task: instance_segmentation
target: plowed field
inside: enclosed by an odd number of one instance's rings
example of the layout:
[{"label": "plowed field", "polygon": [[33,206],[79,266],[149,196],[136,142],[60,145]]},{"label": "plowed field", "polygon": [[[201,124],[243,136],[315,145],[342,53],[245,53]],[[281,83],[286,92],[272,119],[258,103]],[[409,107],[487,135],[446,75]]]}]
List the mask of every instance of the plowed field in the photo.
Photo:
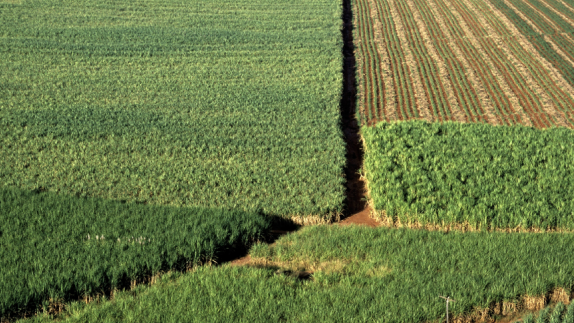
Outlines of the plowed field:
[{"label": "plowed field", "polygon": [[362,125],[371,125],[379,121],[422,119],[429,121],[479,122],[497,125],[510,125],[519,124],[541,128],[556,126],[573,128],[574,122],[574,4],[561,0],[372,0],[354,0],[354,10],[356,50],[359,91],[359,114]]}]

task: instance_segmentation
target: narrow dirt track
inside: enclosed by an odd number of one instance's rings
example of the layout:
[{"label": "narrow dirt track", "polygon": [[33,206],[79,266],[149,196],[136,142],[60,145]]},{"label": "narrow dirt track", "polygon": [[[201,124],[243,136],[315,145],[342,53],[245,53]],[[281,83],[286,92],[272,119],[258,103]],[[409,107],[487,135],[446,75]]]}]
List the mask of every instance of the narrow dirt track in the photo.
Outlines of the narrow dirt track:
[{"label": "narrow dirt track", "polygon": [[[346,178],[346,197],[344,201],[345,208],[340,221],[333,225],[343,225],[356,224],[374,227],[379,225],[374,219],[370,218],[370,210],[365,199],[366,184],[359,173],[363,163],[363,154],[361,138],[359,133],[360,127],[356,118],[356,79],[355,74],[356,62],[354,53],[353,34],[353,15],[350,0],[343,0],[343,27],[341,31],[344,43],[342,51],[344,59],[343,64],[343,74],[342,95],[340,103],[341,121],[341,129],[343,133],[346,146],[346,165],[344,170]],[[297,230],[298,226],[290,226],[283,223],[274,226],[270,236],[266,242],[272,244],[281,236]],[[231,255],[221,262],[227,262],[233,265],[245,265],[250,263],[250,257],[246,250],[239,254]]]}]

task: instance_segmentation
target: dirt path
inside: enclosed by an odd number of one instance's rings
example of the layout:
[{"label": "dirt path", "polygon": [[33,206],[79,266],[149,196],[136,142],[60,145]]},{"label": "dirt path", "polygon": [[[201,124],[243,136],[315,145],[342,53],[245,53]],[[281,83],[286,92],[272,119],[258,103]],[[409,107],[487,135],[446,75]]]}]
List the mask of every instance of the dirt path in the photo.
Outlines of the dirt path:
[{"label": "dirt path", "polygon": [[[345,209],[340,221],[332,225],[341,225],[358,224],[373,227],[380,225],[374,219],[370,218],[370,210],[365,199],[366,184],[359,173],[363,163],[363,154],[361,138],[359,133],[360,127],[356,115],[356,78],[355,74],[356,62],[354,53],[353,34],[353,15],[350,0],[343,0],[343,28],[341,32],[344,41],[344,45],[342,50],[344,59],[343,64],[343,91],[340,103],[340,109],[342,121],[341,129],[343,133],[346,146],[346,155],[347,161],[345,166],[346,186],[346,197],[344,201]],[[299,227],[283,223],[276,223],[266,242],[272,244],[281,236],[296,231]],[[233,265],[247,265],[250,261],[250,257],[245,250],[238,254],[230,255],[220,262],[227,262]]]}]

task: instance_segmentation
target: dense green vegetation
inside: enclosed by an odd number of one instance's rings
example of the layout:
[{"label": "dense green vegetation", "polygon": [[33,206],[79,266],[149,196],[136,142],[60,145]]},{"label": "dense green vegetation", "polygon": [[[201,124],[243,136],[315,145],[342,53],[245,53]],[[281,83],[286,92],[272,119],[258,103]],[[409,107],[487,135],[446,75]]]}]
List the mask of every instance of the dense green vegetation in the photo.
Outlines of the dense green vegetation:
[{"label": "dense green vegetation", "polygon": [[0,197],[0,318],[27,309],[36,309],[50,298],[55,300],[94,294],[117,287],[121,288],[129,286],[130,282],[169,269],[182,270],[206,261],[214,260],[231,249],[243,246],[261,238],[270,226],[269,216],[251,213],[192,207],[182,208],[163,206],[151,206],[90,198],[67,197],[51,193],[28,192],[17,189],[1,189]]},{"label": "dense green vegetation", "polygon": [[571,130],[560,128],[541,130],[520,126],[511,127],[477,124],[415,122],[381,123],[374,127],[361,129],[366,141],[365,170],[369,185],[370,193],[375,209],[403,223],[418,222],[425,224],[444,224],[468,222],[474,228],[509,228],[574,229],[574,145],[574,134]]},{"label": "dense green vegetation", "polygon": [[[240,267],[225,266],[199,268],[194,272],[178,278],[164,279],[160,284],[118,294],[113,300],[85,305],[80,302],[70,304],[64,316],[72,322],[139,322],[220,322],[224,321],[245,322],[429,322],[444,316],[444,301],[438,295],[448,295],[458,301],[450,305],[453,315],[472,312],[474,306],[485,307],[494,302],[519,299],[523,294],[539,295],[556,287],[563,287],[569,290],[574,286],[574,258],[567,256],[574,252],[574,235],[558,233],[498,233],[479,232],[463,233],[454,231],[447,234],[435,231],[381,228],[326,226],[313,226],[280,238],[275,245],[256,244],[251,250],[254,266]],[[296,278],[294,274],[301,270],[314,270],[313,278],[306,280]],[[48,317],[38,316],[39,321],[49,321]]]},{"label": "dense green vegetation", "polygon": [[559,303],[552,309],[547,307],[540,311],[535,320],[535,316],[532,314],[527,315],[524,319],[520,321],[516,321],[515,323],[523,322],[524,323],[574,323],[574,301],[567,308],[563,303]]},{"label": "dense green vegetation", "polygon": [[218,207],[285,216],[296,215],[318,215],[324,217],[341,212],[344,197],[343,172],[345,150],[339,127],[339,102],[342,82],[341,67],[340,2],[320,0],[289,1],[285,0],[110,1],[33,0],[0,2],[0,147],[0,185],[32,190],[39,188],[68,195],[89,196],[162,205]]}]

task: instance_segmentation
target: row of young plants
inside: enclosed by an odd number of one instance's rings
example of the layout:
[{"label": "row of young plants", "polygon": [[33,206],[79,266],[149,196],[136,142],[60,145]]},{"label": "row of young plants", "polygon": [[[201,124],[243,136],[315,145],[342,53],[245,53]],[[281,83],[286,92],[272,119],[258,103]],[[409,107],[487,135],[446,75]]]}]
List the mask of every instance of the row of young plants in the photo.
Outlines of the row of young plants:
[{"label": "row of young plants", "polygon": [[374,30],[375,26],[373,19],[370,14],[370,10],[367,1],[355,1],[353,9],[355,20],[355,35],[356,43],[355,54],[357,61],[357,75],[361,89],[361,96],[358,103],[360,112],[357,116],[357,120],[363,123],[369,120],[379,120],[386,117],[382,112],[382,103],[384,103],[384,84],[381,71],[381,60]]},{"label": "row of young plants", "polygon": [[260,214],[217,209],[153,206],[91,198],[66,197],[52,193],[44,193],[2,188],[0,192],[0,274],[0,319],[48,308],[50,300],[60,302],[72,300],[118,289],[129,288],[131,282],[141,280],[166,270],[185,270],[199,264],[217,260],[227,253],[246,246],[263,237],[270,227],[270,217]]},{"label": "row of young plants", "polygon": [[362,127],[366,148],[364,169],[368,183],[373,206],[379,216],[390,224],[446,226],[453,224],[467,224],[473,229],[574,230],[574,185],[574,167],[571,161],[574,156],[574,148],[570,144],[574,139],[574,134],[566,128],[552,128],[544,130],[521,126],[493,126],[484,124],[432,123],[419,121],[392,123],[380,123],[373,127]]},{"label": "row of young plants", "polygon": [[[439,6],[425,1],[413,1],[413,4],[417,7],[429,33],[432,37],[432,45],[436,48],[448,71],[449,77],[445,77],[445,82],[451,82],[456,99],[464,113],[466,120],[473,122],[497,121],[490,118],[500,118],[503,123],[513,124],[512,120],[506,118],[508,106],[500,101],[503,92],[493,78],[484,77],[490,73],[485,69],[486,65],[478,55],[468,40],[461,42],[451,37],[465,37],[458,34],[452,35],[452,31],[448,25],[452,22],[452,18],[448,20],[449,13],[435,12],[431,9],[439,10]],[[482,101],[479,101],[477,92],[481,90],[475,85],[483,85],[488,93],[496,111],[497,116],[485,116],[485,108]],[[464,65],[461,59],[457,57],[455,46],[460,50],[467,62],[468,66]],[[478,83],[471,82],[473,69]],[[439,21],[444,24],[445,32],[441,27]],[[460,33],[460,26],[456,31]],[[440,120],[448,120],[447,117]],[[437,17],[437,13],[442,16]]]},{"label": "row of young plants", "polygon": [[[469,73],[453,52],[435,21],[437,17],[430,15],[429,4],[413,1],[432,39],[431,45],[422,40],[410,6],[400,1],[396,4],[378,1],[357,1],[355,7],[359,16],[356,37],[361,40],[359,48],[360,53],[367,53],[369,45],[375,43],[373,33],[383,34],[383,45],[389,53],[389,62],[367,62],[371,56],[377,57],[376,51],[357,56],[363,61],[361,76],[364,108],[359,111],[362,124],[372,124],[382,120],[406,120],[420,117],[416,108],[421,98],[416,99],[412,81],[414,68],[420,75],[425,99],[429,101],[432,117],[443,121],[453,119],[450,103],[445,100],[445,84],[450,83],[459,108],[467,120],[482,122],[497,119],[503,124],[523,124],[543,128],[556,125],[572,126],[571,112],[574,99],[568,92],[568,85],[556,80],[563,76],[569,83],[571,66],[552,47],[545,39],[546,35],[539,35],[501,1],[490,4],[481,1],[475,2],[457,1],[446,4],[442,1],[436,1],[437,8],[446,15],[441,18],[448,27],[463,51],[468,55],[469,67],[476,71],[477,80],[483,84],[488,94],[479,100],[480,95],[470,82]],[[382,80],[372,79],[384,75],[382,68],[388,68],[393,80],[386,84],[393,84],[396,95],[396,107],[388,105]],[[492,11],[491,7],[505,15],[530,44],[536,53],[530,53],[523,41],[509,36],[515,33]],[[425,48],[432,45],[442,59],[447,73],[438,74],[438,67]],[[408,63],[403,42],[396,36],[403,32],[408,46],[417,59],[416,63]],[[550,36],[556,38],[563,52],[572,54],[572,48],[562,35]],[[537,8],[564,26],[563,19],[541,4],[536,3]],[[534,19],[539,15],[520,1],[513,1],[526,15]],[[482,48],[479,54],[464,32],[473,33]],[[492,45],[491,36],[502,40],[508,38],[501,47]],[[490,100],[494,111],[485,111],[481,100]],[[546,59],[558,72],[558,76],[540,61]],[[364,32],[378,25],[374,19],[380,20],[382,27],[372,32]],[[483,61],[484,54],[492,61],[492,68]],[[405,26],[404,30],[397,30],[397,18]],[[517,102],[511,106],[510,95]],[[493,74],[501,74],[498,81]],[[389,110],[396,110],[396,118]],[[391,15],[392,10],[396,11],[397,17]],[[373,24],[367,28],[361,24]],[[376,18],[366,16],[377,14]]]},{"label": "row of young plants", "polygon": [[[493,2],[493,4],[501,10],[515,25],[524,35],[529,35],[529,39],[538,50],[538,52],[556,67],[570,84],[574,85],[574,75],[572,71],[572,65],[559,55],[544,38],[544,36],[537,33],[519,16],[503,2]],[[565,30],[560,31],[556,30],[553,26],[549,26],[538,14],[538,13],[529,6],[521,1],[515,1],[511,3],[532,21],[546,34],[553,34],[557,32],[570,32],[574,31],[573,27],[571,26]],[[546,8],[532,0],[530,5],[537,6],[545,12],[554,23],[562,26],[567,23],[558,16]],[[572,43],[565,47],[572,49]],[[561,45],[566,45],[562,43]]]},{"label": "row of young plants", "polygon": [[517,109],[523,108],[525,113],[535,127],[545,128],[555,124],[554,120],[550,119],[543,109],[541,100],[528,86],[527,81],[524,76],[520,73],[519,68],[510,62],[508,57],[501,49],[496,46],[492,46],[490,39],[489,33],[470,9],[457,2],[455,4],[460,14],[463,18],[467,22],[471,32],[478,36],[478,41],[488,57],[492,60],[496,67],[503,75],[505,80],[517,97],[520,103],[521,107],[513,107]]},{"label": "row of young plants", "polygon": [[[571,66],[561,57],[555,51],[542,35],[539,35],[503,2],[492,2],[492,8],[499,11],[501,15],[509,19],[511,25],[516,28],[515,32],[501,21],[484,2],[477,2],[479,9],[485,12],[485,16],[496,31],[501,35],[514,35],[509,37],[507,43],[510,49],[517,59],[528,69],[528,73],[533,80],[535,85],[529,86],[541,98],[544,110],[556,110],[552,113],[548,113],[551,119],[559,119],[554,121],[554,125],[570,126],[574,123],[570,115],[574,101],[572,94],[567,91],[565,86],[572,85],[571,76]],[[556,81],[556,77],[552,77],[553,72],[547,68],[554,68],[565,81],[566,85]],[[544,59],[550,66],[543,64]],[[536,86],[540,87],[536,91]],[[527,49],[531,48],[534,52]]]},{"label": "row of young plants", "polygon": [[559,302],[554,308],[548,307],[541,310],[536,317],[533,313],[529,314],[519,321],[515,321],[514,323],[574,323],[574,302],[571,302],[567,308],[563,303]]},{"label": "row of young plants", "polygon": [[[251,263],[246,266],[203,267],[183,276],[166,276],[156,285],[116,294],[113,299],[86,305],[81,302],[68,304],[60,318],[67,322],[138,322],[219,322],[223,321],[246,322],[392,322],[409,323],[438,321],[445,315],[444,300],[438,296],[449,296],[457,301],[450,304],[450,317],[494,317],[494,304],[506,302],[520,306],[527,295],[540,296],[555,288],[565,288],[570,296],[574,283],[574,260],[567,256],[573,252],[574,238],[572,234],[493,233],[479,232],[467,233],[347,226],[311,226],[280,238],[274,245],[256,244],[251,250]],[[36,322],[52,322],[49,315],[41,315],[32,320]]]},{"label": "row of young plants", "polygon": [[[355,7],[359,8],[363,7],[367,15],[376,16],[369,20],[374,24],[374,19],[378,19],[381,23],[381,30],[373,31],[381,33],[384,49],[388,54],[389,62],[387,62],[393,79],[391,83],[394,88],[395,98],[390,98],[395,101],[392,103],[396,109],[395,116],[384,113],[376,119],[370,119],[368,115],[363,116],[362,122],[370,124],[379,120],[387,120],[416,118],[418,115],[414,93],[413,84],[407,63],[405,53],[396,32],[396,25],[390,11],[390,4],[386,2],[376,1],[356,1]],[[386,111],[387,98],[382,93],[377,96],[377,100],[381,106],[381,110]],[[358,21],[359,24],[364,22]]]},{"label": "row of young plants", "polygon": [[341,73],[340,6],[339,2],[306,0],[294,5],[287,1],[242,1],[209,0],[182,3],[178,1],[108,2],[90,1],[75,3],[50,1],[1,4],[0,60],[0,186],[17,187],[28,190],[41,189],[62,194],[106,198],[159,205],[217,207],[291,217],[312,215],[327,220],[343,211],[345,149],[339,125],[339,104],[342,78]]},{"label": "row of young plants", "polygon": [[[545,58],[549,59],[548,53],[536,41],[532,41],[532,30],[523,29],[524,25],[521,19],[516,19],[503,2],[494,2],[489,6],[490,2],[486,1],[471,2],[466,7],[463,1],[458,1],[459,10],[465,13],[465,18],[472,22],[471,27],[475,30],[482,30],[482,34],[487,37],[481,40],[484,47],[490,51],[492,56],[502,60],[501,71],[509,70],[509,77],[522,83],[513,89],[518,95],[523,106],[528,108],[527,114],[539,128],[555,125],[569,126],[573,123],[569,116],[554,112],[555,109],[562,112],[570,111],[572,97],[561,88],[550,76],[552,72],[547,70],[540,61]],[[504,41],[505,51],[493,45],[487,41],[493,32]],[[499,18],[491,8],[510,18],[510,23],[518,29],[517,34]],[[535,52],[531,54],[527,48],[527,42],[531,42]],[[518,40],[519,36],[528,38],[525,42]],[[514,57],[509,63],[509,54]],[[544,119],[534,122],[538,118]]]},{"label": "row of young plants", "polygon": [[408,44],[416,58],[417,69],[419,68],[425,92],[424,95],[428,97],[434,121],[435,120],[444,119],[445,120],[450,119],[452,114],[447,100],[444,88],[441,83],[444,81],[439,74],[437,64],[432,59],[420,35],[421,31],[415,23],[413,14],[405,2],[399,1],[395,3],[400,17],[405,27],[404,32],[408,40]]}]

